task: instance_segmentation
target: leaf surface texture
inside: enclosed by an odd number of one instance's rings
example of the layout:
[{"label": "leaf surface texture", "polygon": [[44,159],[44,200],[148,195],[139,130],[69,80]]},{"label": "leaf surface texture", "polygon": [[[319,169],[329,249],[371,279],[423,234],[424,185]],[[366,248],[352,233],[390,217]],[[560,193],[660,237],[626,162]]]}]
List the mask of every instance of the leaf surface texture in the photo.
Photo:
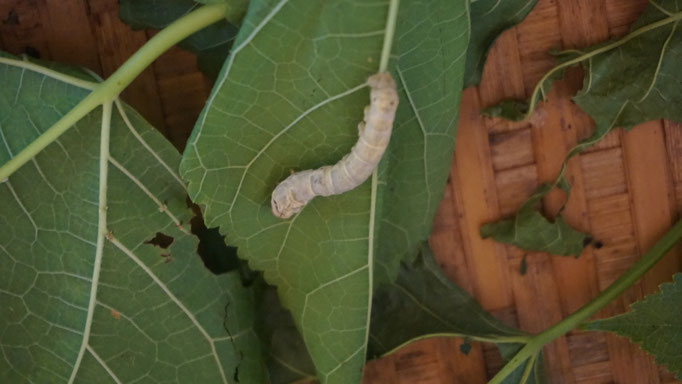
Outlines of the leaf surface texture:
[{"label": "leaf surface texture", "polygon": [[372,288],[396,277],[400,259],[416,256],[418,245],[427,236],[446,181],[452,154],[468,33],[467,5],[465,1],[405,1],[400,8],[390,68],[398,84],[401,101],[391,142],[375,177],[349,193],[338,196],[314,199],[300,214],[286,221],[275,218],[270,211],[270,192],[293,170],[304,170],[338,162],[357,140],[357,125],[362,119],[363,107],[369,103],[365,80],[377,71],[385,34],[388,2],[341,1],[330,3],[297,0],[283,1],[252,1],[234,46],[185,151],[181,171],[193,200],[204,207],[209,226],[219,225],[231,245],[239,246],[239,253],[253,268],[264,271],[267,282],[276,285],[284,306],[291,310],[322,382],[359,382],[365,353]]},{"label": "leaf surface texture", "polygon": [[[241,379],[257,383],[264,378],[257,336],[252,328],[255,305],[253,294],[242,286],[237,274],[214,276],[204,266],[196,253],[197,239],[187,233],[190,213],[186,205],[186,191],[176,172],[181,157],[165,139],[127,105],[116,104],[110,117],[101,107],[93,111],[0,185],[0,272],[4,275],[0,282],[0,343],[3,353],[0,363],[0,382],[13,383],[115,383],[141,381],[184,383],[233,383],[238,368]],[[87,73],[54,64],[47,69],[4,55],[0,64],[0,164],[10,159],[90,92],[79,86],[79,79],[93,80]],[[148,243],[161,232],[173,241],[157,245]]]},{"label": "leaf surface texture", "polygon": [[648,296],[645,299],[632,304],[630,312],[609,318],[595,321],[588,323],[585,328],[591,330],[609,331],[628,338],[633,342],[638,344],[641,348],[654,356],[657,364],[666,365],[669,371],[673,373],[677,379],[682,379],[682,323],[679,318],[682,311],[682,274],[678,273],[673,278],[673,282],[661,284],[659,292]]},{"label": "leaf surface texture", "polygon": [[535,6],[538,0],[478,0],[470,3],[471,35],[467,54],[464,87],[475,86],[480,82],[485,62],[489,51],[498,37],[506,30],[521,22]]},{"label": "leaf surface texture", "polygon": [[[179,46],[196,54],[200,70],[210,77],[216,78],[227,56],[238,31],[236,25],[240,23],[246,9],[247,1],[237,0],[228,0],[230,12],[226,17],[228,19],[207,27],[195,33],[179,43]],[[136,29],[149,28],[162,29],[180,17],[201,5],[205,1],[183,0],[120,0],[119,17],[127,24]],[[225,2],[225,0],[218,0],[211,3]]]}]

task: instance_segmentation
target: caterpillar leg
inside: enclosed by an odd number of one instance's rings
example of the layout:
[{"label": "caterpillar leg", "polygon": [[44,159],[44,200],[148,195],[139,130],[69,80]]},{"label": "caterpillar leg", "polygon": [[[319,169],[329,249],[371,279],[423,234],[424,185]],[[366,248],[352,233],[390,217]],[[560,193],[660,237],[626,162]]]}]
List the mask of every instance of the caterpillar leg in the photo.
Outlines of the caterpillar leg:
[{"label": "caterpillar leg", "polygon": [[358,135],[361,136],[362,136],[365,130],[365,125],[367,124],[363,121],[358,124]]}]

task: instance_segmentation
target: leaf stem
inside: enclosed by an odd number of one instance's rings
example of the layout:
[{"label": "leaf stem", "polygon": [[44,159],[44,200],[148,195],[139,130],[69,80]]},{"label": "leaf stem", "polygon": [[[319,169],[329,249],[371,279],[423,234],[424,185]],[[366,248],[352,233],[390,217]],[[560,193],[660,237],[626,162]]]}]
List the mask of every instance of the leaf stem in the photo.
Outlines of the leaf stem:
[{"label": "leaf stem", "polygon": [[389,61],[394,37],[397,20],[398,11],[399,7],[399,0],[391,0],[389,6],[384,40],[382,50],[380,61],[379,72],[383,72],[387,71]]},{"label": "leaf stem", "polygon": [[69,379],[68,383],[72,384],[76,378],[86,350],[89,345],[89,339],[91,335],[91,330],[93,322],[104,250],[104,243],[108,232],[107,225],[107,203],[108,169],[110,150],[110,137],[112,114],[112,102],[103,104],[100,138],[100,147],[98,193],[98,214],[97,237],[89,297],[87,314],[80,348]]},{"label": "leaf stem", "polygon": [[594,50],[583,54],[573,59],[560,64],[554,67],[543,76],[535,87],[530,99],[528,109],[521,120],[526,120],[532,115],[539,100],[538,94],[543,91],[543,84],[556,72],[560,70],[577,64],[600,54],[616,48],[645,33],[660,27],[682,20],[682,12],[678,12],[671,14],[667,17],[656,22],[649,24],[631,32],[622,38],[611,43],[598,48]]},{"label": "leaf stem", "polygon": [[[560,185],[564,177],[568,164],[569,160],[586,149],[600,141],[609,133],[611,132],[613,127],[612,127],[599,134],[596,137],[592,136],[583,141],[578,143],[573,147],[569,150],[561,165],[560,171],[559,172],[552,184],[550,184],[545,193],[542,194],[543,197],[553,189]],[[532,195],[527,201],[531,200],[536,195]],[[564,205],[569,200],[567,199]],[[562,208],[560,212],[564,209]]]},{"label": "leaf stem", "polygon": [[542,332],[532,337],[526,346],[521,349],[494,377],[488,384],[499,384],[520,365],[533,356],[540,352],[544,345],[563,335],[576,327],[600,310],[638,280],[664,256],[682,237],[682,220],[679,220],[654,246],[627,271],[596,297],[578,310],[561,321]]},{"label": "leaf stem", "polygon": [[[367,312],[366,317],[366,332],[364,342],[365,353],[370,335],[370,326],[372,306],[372,296],[374,288],[374,234],[376,226],[376,211],[378,184],[378,167],[372,172],[371,185],[370,214],[369,222],[368,249],[368,283],[369,281]],[[385,72],[388,66],[395,29],[399,5],[399,0],[390,0],[383,45],[380,60],[379,72]]]},{"label": "leaf stem", "polygon": [[224,18],[227,8],[225,2],[201,7],[178,19],[153,37],[134,54],[106,80],[95,87],[93,91],[37,138],[6,163],[0,167],[0,181],[6,179],[24,164],[30,160],[85,116],[98,106],[112,101],[146,68],[157,58],[174,45],[194,33]]},{"label": "leaf stem", "polygon": [[413,338],[406,341],[386,352],[380,355],[383,357],[390,355],[400,350],[406,346],[419,341],[437,338],[460,338],[472,341],[474,341],[495,344],[525,344],[529,342],[532,336],[520,334],[515,336],[475,336],[462,333],[448,332],[442,332],[438,333],[430,333]]},{"label": "leaf stem", "polygon": [[536,354],[535,354],[526,362],[526,366],[525,366],[523,374],[520,381],[520,384],[527,384],[529,378],[532,372],[538,355]]}]

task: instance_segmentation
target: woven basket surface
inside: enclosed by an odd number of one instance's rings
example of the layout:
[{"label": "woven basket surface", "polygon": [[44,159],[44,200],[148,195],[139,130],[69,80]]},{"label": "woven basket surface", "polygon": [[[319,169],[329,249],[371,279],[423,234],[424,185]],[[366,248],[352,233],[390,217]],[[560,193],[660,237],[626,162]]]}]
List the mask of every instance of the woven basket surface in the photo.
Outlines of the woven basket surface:
[{"label": "woven basket surface", "polygon": [[[564,216],[570,225],[588,232],[604,244],[600,249],[589,248],[577,259],[526,252],[479,238],[479,225],[512,214],[539,184],[554,179],[569,148],[590,134],[593,122],[570,101],[570,95],[582,86],[582,72],[573,69],[554,86],[547,99],[528,122],[514,123],[480,117],[480,109],[507,98],[527,98],[543,73],[554,64],[547,50],[583,47],[625,34],[646,4],[646,0],[541,0],[524,22],[501,35],[488,58],[481,86],[465,89],[460,114],[456,147],[447,189],[436,218],[430,243],[447,275],[465,289],[496,317],[529,332],[539,332],[579,308],[612,282],[646,251],[672,224],[682,209],[682,125],[659,120],[644,124],[626,133],[619,129],[569,163],[567,174],[573,188]],[[92,69],[107,77],[155,32],[132,30],[119,21],[117,0],[1,0],[0,5],[0,48],[15,54],[27,53]],[[545,363],[550,383],[635,384],[679,383],[665,369],[654,365],[653,359],[623,338],[601,333],[573,331],[545,347]],[[210,90],[211,83],[198,71],[194,55],[175,48],[160,57],[122,95],[181,150]],[[462,339],[431,339],[415,343],[390,356],[370,363],[365,370],[365,383],[456,384],[483,384],[501,367],[502,360],[494,347],[474,342],[468,355],[461,352]],[[675,249],[646,276],[597,315],[603,317],[625,312],[629,304],[656,290],[659,284],[670,280],[673,273],[682,270],[682,249]],[[565,197],[557,192],[544,200],[542,209],[550,216],[561,207]],[[519,272],[525,257],[526,274]]]}]

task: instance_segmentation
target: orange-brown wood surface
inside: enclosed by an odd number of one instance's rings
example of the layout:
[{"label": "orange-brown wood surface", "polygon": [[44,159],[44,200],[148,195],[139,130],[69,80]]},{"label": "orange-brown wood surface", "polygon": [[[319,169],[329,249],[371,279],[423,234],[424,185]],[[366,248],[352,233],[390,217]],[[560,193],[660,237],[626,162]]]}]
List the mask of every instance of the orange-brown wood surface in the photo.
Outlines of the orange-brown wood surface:
[{"label": "orange-brown wood surface", "polygon": [[[569,162],[567,174],[573,188],[564,216],[569,224],[590,233],[605,245],[599,249],[589,248],[577,259],[525,252],[479,238],[479,225],[513,213],[539,183],[553,180],[568,149],[591,132],[592,121],[568,99],[582,85],[581,71],[571,69],[527,123],[513,123],[480,117],[480,108],[509,97],[526,98],[544,72],[553,65],[548,49],[582,47],[624,34],[646,4],[646,0],[541,0],[523,23],[503,34],[490,54],[480,86],[463,91],[456,147],[448,186],[436,218],[430,243],[447,275],[474,296],[491,313],[508,324],[536,333],[565,317],[603,290],[635,261],[669,228],[682,208],[682,124],[658,121],[647,123],[628,132],[612,131],[604,140]],[[0,0],[0,48],[15,54],[27,53],[49,59],[83,66],[107,77],[154,33],[132,30],[119,21],[117,0]],[[615,383],[622,384],[677,383],[673,377],[629,341],[609,334],[574,331],[545,347],[545,363],[550,383]],[[149,67],[122,95],[181,150],[211,86],[197,69],[194,55],[174,48]],[[436,339],[415,343],[392,355],[367,365],[365,383],[466,384],[484,383],[500,368],[502,361],[494,346],[473,343],[467,356],[460,351],[461,339]],[[625,312],[629,304],[651,292],[682,268],[681,252],[676,248],[639,282],[597,315],[603,317]],[[563,193],[551,193],[542,204],[546,214],[555,214],[565,200]],[[519,272],[524,256],[528,267],[524,276]]]}]

